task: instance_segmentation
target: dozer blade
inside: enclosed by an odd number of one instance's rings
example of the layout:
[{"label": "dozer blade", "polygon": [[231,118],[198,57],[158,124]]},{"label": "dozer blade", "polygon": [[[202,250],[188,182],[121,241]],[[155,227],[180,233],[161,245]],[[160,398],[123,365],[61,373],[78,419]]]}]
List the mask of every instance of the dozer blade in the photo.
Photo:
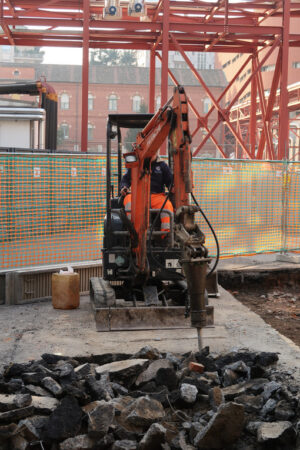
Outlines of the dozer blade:
[{"label": "dozer blade", "polygon": [[[116,306],[108,306],[106,302],[111,296],[111,287],[108,282],[98,278],[92,278],[90,281],[90,297],[95,317],[96,327],[97,331],[114,331],[137,330],[172,329],[185,328],[191,328],[190,317],[185,317],[185,306],[146,306],[144,302],[137,302],[135,307],[131,302],[124,302],[126,306],[120,306],[116,300]],[[207,322],[207,326],[213,326],[214,322],[214,310],[212,306],[206,306]],[[103,292],[106,290],[110,292]]]}]

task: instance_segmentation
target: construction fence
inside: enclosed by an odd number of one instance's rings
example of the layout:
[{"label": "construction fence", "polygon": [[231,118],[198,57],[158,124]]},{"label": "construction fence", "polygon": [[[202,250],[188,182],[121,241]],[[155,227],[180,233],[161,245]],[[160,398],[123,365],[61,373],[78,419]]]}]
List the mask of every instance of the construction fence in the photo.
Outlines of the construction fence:
[{"label": "construction fence", "polygon": [[[106,161],[104,155],[44,153],[20,153],[0,152],[0,271],[36,266],[99,260],[101,255],[106,198]],[[194,190],[196,197],[215,230],[219,240],[222,257],[294,250],[300,250],[300,163],[238,160],[195,159],[193,163],[194,183]],[[198,222],[207,237],[207,245],[211,255],[215,255],[216,247],[211,233],[200,214]],[[113,158],[113,179],[117,182],[116,158]]]}]

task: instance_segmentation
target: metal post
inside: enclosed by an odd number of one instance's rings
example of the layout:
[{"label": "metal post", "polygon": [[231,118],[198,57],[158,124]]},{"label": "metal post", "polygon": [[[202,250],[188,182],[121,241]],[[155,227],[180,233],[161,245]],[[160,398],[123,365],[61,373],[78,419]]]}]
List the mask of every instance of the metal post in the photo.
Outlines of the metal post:
[{"label": "metal post", "polygon": [[[252,157],[253,158],[255,158],[256,136],[256,130],[257,122],[256,118],[257,110],[257,99],[256,101],[257,93],[257,83],[256,76],[254,76],[251,81],[251,95],[250,116],[250,149]],[[255,68],[255,62],[254,57],[253,55],[252,64],[252,72],[254,72]]]},{"label": "metal post", "polygon": [[149,113],[154,113],[155,111],[155,50],[151,48],[150,55],[150,64],[149,83]]},{"label": "metal post", "polygon": [[279,108],[280,112],[279,119],[279,131],[278,154],[279,159],[288,158],[284,151],[288,150],[289,117],[288,102],[288,92],[287,88],[288,80],[289,58],[289,41],[290,19],[290,0],[285,0],[283,3],[282,41],[281,48],[282,49],[281,56],[281,70],[280,93],[280,101]]},{"label": "metal post", "polygon": [[[169,41],[169,22],[170,4],[169,0],[163,0],[163,24],[162,47],[162,58],[161,81],[161,106],[165,105],[168,99],[168,63]],[[166,155],[167,146],[165,141],[161,147],[160,152],[162,155]]]},{"label": "metal post", "polygon": [[89,21],[90,11],[89,13],[90,5],[89,0],[83,0],[83,49],[82,72],[82,111],[81,134],[81,152],[87,152],[88,138],[88,98],[89,76]]}]

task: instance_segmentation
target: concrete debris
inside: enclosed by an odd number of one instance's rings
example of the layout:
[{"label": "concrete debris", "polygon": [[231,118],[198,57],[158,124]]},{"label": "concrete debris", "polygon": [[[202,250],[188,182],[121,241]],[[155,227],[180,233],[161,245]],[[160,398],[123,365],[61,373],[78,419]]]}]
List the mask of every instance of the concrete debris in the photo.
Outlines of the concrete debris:
[{"label": "concrete debris", "polygon": [[201,449],[221,449],[226,446],[233,444],[240,436],[242,432],[244,424],[244,406],[231,402],[220,406],[218,410],[209,422],[205,428],[198,433],[194,440],[194,444]]},{"label": "concrete debris", "polygon": [[31,395],[27,394],[20,394],[14,395],[0,394],[0,412],[4,412],[12,410],[18,408],[25,407],[30,405],[32,401]]},{"label": "concrete debris", "polygon": [[91,437],[95,437],[99,438],[103,437],[107,434],[110,427],[114,419],[115,413],[115,409],[113,405],[103,400],[102,401],[94,402],[94,407],[89,410],[87,408],[86,410],[88,417],[88,435]]},{"label": "concrete debris", "polygon": [[211,388],[209,392],[209,397],[210,403],[214,411],[216,411],[220,405],[224,403],[224,395],[220,387],[216,386],[212,388]]},{"label": "concrete debris", "polygon": [[74,371],[77,377],[77,379],[81,379],[84,378],[89,375],[93,375],[95,374],[91,364],[87,363],[81,365],[76,367]]},{"label": "concrete debris", "polygon": [[160,424],[156,423],[153,423],[145,434],[141,441],[140,442],[138,448],[140,450],[146,450],[159,449],[162,443],[164,443],[166,438],[166,434],[167,430]]},{"label": "concrete debris", "polygon": [[158,359],[150,363],[150,364],[148,368],[140,374],[135,382],[136,386],[143,384],[155,379],[157,374],[158,370],[162,368],[166,368],[173,369],[174,367],[172,363],[169,360],[165,359]]},{"label": "concrete debris", "polygon": [[58,396],[62,394],[62,388],[59,383],[58,383],[53,379],[50,377],[46,377],[42,379],[42,386],[45,388],[55,396]]},{"label": "concrete debris", "polygon": [[118,440],[116,441],[115,441],[112,447],[112,450],[136,450],[137,446],[137,442],[136,441],[126,440]]},{"label": "concrete debris", "polygon": [[59,449],[62,450],[80,450],[93,449],[95,445],[94,440],[89,437],[88,435],[84,434],[82,435],[78,435],[74,437],[70,438],[67,439],[60,443]]},{"label": "concrete debris", "polygon": [[143,358],[141,359],[155,360],[160,359],[162,356],[158,349],[155,348],[151,346],[145,346],[134,355],[133,356],[132,358],[134,359],[138,359]]},{"label": "concrete debris", "polygon": [[52,413],[49,417],[43,429],[43,436],[45,440],[58,441],[71,437],[75,435],[80,431],[83,414],[82,410],[79,406],[76,400],[72,397],[66,397],[63,398],[58,406]]},{"label": "concrete debris", "polygon": [[274,365],[279,355],[272,353],[256,353],[243,350],[222,355],[212,356],[207,347],[200,352],[182,355],[160,352],[149,345],[134,354],[110,354],[73,357],[45,354],[41,360],[23,364],[10,364],[0,375],[0,450],[39,448],[66,450],[93,449],[106,450],[183,450],[231,448],[235,450],[253,450],[269,448],[276,450],[295,450],[300,442],[300,390],[290,371],[278,371]]},{"label": "concrete debris", "polygon": [[108,372],[112,380],[127,380],[135,376],[135,380],[138,374],[142,372],[145,367],[149,364],[149,359],[130,359],[132,360],[118,361],[114,362],[100,366],[96,367],[96,374],[101,375],[106,372]]},{"label": "concrete debris", "polygon": [[147,428],[153,423],[163,419],[165,415],[164,409],[161,403],[156,400],[154,400],[147,396],[141,397],[129,404],[128,407],[123,410],[123,416],[128,423],[138,427]]},{"label": "concrete debris", "polygon": [[163,385],[167,387],[170,391],[176,388],[178,384],[178,379],[175,370],[172,368],[160,368],[157,372],[155,379],[156,384],[159,386]]},{"label": "concrete debris", "polygon": [[51,414],[56,408],[59,404],[58,400],[52,397],[44,397],[32,396],[32,406],[34,407],[35,413],[42,414]]},{"label": "concrete debris", "polygon": [[196,386],[190,384],[183,383],[180,387],[180,396],[183,401],[189,404],[194,404],[197,398],[198,391],[196,387]]},{"label": "concrete debris", "polygon": [[277,441],[281,441],[285,445],[290,439],[294,440],[295,436],[294,437],[295,432],[293,428],[292,423],[288,421],[281,421],[279,422],[262,423],[257,430],[257,439],[259,443],[271,442],[274,443]]}]

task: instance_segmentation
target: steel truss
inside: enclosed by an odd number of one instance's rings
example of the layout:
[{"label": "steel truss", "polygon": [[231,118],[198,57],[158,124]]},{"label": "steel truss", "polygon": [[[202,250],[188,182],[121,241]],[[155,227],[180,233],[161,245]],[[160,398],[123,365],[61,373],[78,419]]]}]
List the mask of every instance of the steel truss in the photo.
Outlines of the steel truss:
[{"label": "steel truss", "polygon": [[[190,101],[190,106],[197,119],[197,126],[193,132],[194,136],[201,130],[205,130],[206,136],[193,154],[199,155],[208,139],[212,140],[223,157],[229,157],[224,148],[213,136],[217,126],[223,126],[226,133],[233,137],[242,157],[253,159],[269,158],[274,159],[284,159],[289,143],[289,116],[288,71],[288,55],[290,47],[300,47],[300,34],[290,34],[290,18],[300,18],[300,0],[242,0],[238,2],[227,0],[206,1],[196,0],[184,1],[164,0],[147,4],[147,17],[143,18],[127,16],[127,3],[121,1],[122,19],[109,21],[102,19],[104,5],[102,1],[78,0],[49,0],[42,3],[38,0],[0,0],[0,23],[2,30],[0,37],[0,45],[79,47],[83,48],[82,82],[82,117],[81,150],[87,152],[88,98],[89,48],[141,49],[150,51],[149,104],[149,111],[154,113],[155,103],[155,63],[157,57],[161,59],[161,101],[163,105],[167,100],[169,75],[176,84],[176,80],[168,67],[168,52],[174,50],[180,53],[211,101],[211,109],[203,116]],[[229,82],[228,86],[219,98],[215,97],[187,56],[188,51],[237,53],[249,55],[246,61]],[[262,66],[275,51],[278,55],[269,97],[265,99],[261,71]],[[228,106],[224,107],[224,95],[251,61],[252,70]],[[236,109],[239,99],[249,84],[251,88],[251,101],[248,106],[247,115],[248,119],[247,133],[242,131],[246,121],[240,117],[242,108]],[[215,109],[218,113],[218,119],[212,127],[208,128],[208,119]],[[278,144],[274,145],[274,119],[278,126]],[[261,132],[257,134],[257,124],[260,120]],[[279,19],[274,22],[270,18]]]}]

